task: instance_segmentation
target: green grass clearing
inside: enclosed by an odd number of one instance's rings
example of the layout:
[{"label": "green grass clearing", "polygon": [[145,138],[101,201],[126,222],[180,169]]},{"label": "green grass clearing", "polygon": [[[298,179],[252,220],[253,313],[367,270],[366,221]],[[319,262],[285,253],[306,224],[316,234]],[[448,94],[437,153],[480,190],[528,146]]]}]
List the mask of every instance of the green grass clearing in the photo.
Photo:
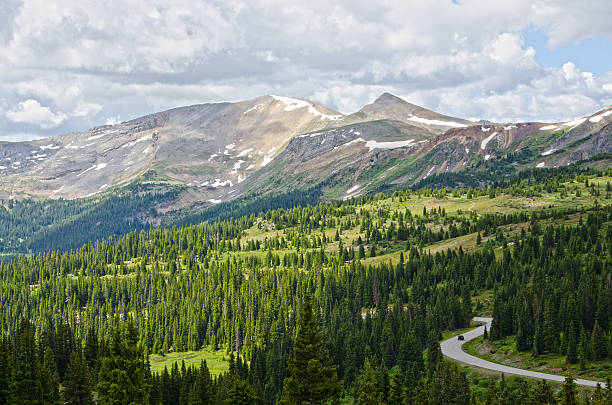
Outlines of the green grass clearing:
[{"label": "green grass clearing", "polygon": [[165,355],[151,354],[150,359],[151,369],[152,373],[161,373],[166,366],[170,370],[174,363],[178,362],[180,368],[182,361],[185,362],[186,367],[192,366],[199,367],[202,360],[206,361],[211,375],[219,375],[229,369],[229,355],[222,350],[213,351],[212,349],[207,348],[200,351],[172,352]]}]

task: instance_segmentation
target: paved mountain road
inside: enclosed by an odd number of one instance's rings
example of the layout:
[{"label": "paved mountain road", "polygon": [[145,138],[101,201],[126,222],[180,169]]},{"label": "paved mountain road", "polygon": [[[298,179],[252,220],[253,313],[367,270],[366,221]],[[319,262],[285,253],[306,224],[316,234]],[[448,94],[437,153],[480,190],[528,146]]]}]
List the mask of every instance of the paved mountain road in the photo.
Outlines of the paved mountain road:
[{"label": "paved mountain road", "polygon": [[[484,334],[485,324],[488,330],[490,330],[492,318],[488,318],[474,317],[475,321],[484,323],[484,325],[463,334],[465,340],[461,341],[456,336],[441,342],[441,350],[444,356],[466,364],[507,374],[513,374],[528,377],[549,380],[559,382],[563,382],[566,378],[563,376],[525,370],[495,363],[470,355],[462,350],[462,345]],[[576,384],[595,387],[598,382],[589,380],[579,379],[575,379]]]}]

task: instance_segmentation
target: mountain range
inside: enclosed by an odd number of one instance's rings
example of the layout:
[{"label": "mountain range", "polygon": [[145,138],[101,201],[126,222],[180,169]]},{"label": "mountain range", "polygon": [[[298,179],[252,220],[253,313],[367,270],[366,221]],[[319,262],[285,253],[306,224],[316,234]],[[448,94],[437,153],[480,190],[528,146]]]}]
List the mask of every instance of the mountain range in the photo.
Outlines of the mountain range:
[{"label": "mountain range", "polygon": [[85,131],[25,142],[0,142],[0,199],[77,199],[119,192],[127,186],[137,183],[155,184],[156,190],[172,188],[179,190],[175,198],[154,207],[157,214],[189,208],[204,208],[240,198],[292,192],[320,186],[323,199],[345,199],[377,191],[409,187],[446,174],[459,174],[454,178],[465,179],[467,175],[480,174],[475,180],[480,183],[495,180],[486,176],[499,170],[514,172],[529,168],[547,168],[564,166],[612,152],[612,106],[572,121],[555,123],[524,122],[512,123],[477,122],[443,115],[407,102],[386,92],[355,113],[346,115],[306,100],[281,96],[269,95],[234,103],[214,103],[175,108],[114,125],[99,126]]}]

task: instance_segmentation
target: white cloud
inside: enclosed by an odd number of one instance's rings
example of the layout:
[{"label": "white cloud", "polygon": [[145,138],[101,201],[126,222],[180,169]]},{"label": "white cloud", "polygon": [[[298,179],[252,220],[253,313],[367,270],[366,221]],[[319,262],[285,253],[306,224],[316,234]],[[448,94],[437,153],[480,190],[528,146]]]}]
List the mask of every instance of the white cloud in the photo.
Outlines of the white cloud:
[{"label": "white cloud", "polygon": [[19,103],[16,108],[7,112],[5,117],[14,122],[32,124],[40,126],[42,128],[52,128],[58,126],[66,119],[65,115],[61,113],[57,114],[52,112],[49,107],[43,106],[37,101],[32,99],[28,99]]},{"label": "white cloud", "polygon": [[71,115],[74,117],[82,117],[87,116],[91,114],[94,114],[102,110],[102,106],[98,104],[94,103],[83,102],[79,102],[74,110]]},{"label": "white cloud", "polygon": [[559,46],[592,36],[603,36],[612,37],[612,8],[608,1],[591,0],[587,1],[581,0],[538,0],[533,2],[530,18],[533,24],[546,29],[549,34],[549,44],[554,47]]},{"label": "white cloud", "polygon": [[535,54],[535,50],[531,47],[524,49],[523,41],[518,34],[510,33],[504,33],[498,35],[492,42],[488,51],[488,56],[494,61],[504,65],[524,65],[524,67],[532,67],[536,65]]},{"label": "white cloud", "polygon": [[22,122],[11,118],[27,116],[19,103],[29,99],[37,102],[41,132],[48,135],[88,128],[105,122],[108,117],[130,118],[181,105],[215,101],[234,101],[266,94],[278,94],[310,99],[344,112],[353,112],[385,91],[400,95],[409,101],[461,117],[504,118],[531,120],[555,120],[585,114],[612,101],[612,71],[597,76],[583,70],[576,60],[554,68],[546,68],[537,62],[538,51],[524,43],[524,30],[537,29],[548,35],[550,46],[561,46],[589,36],[612,36],[612,8],[606,0],[546,0],[469,0],[455,4],[447,0],[430,0],[425,2],[346,0],[330,1],[266,0],[125,0],[5,0],[7,7],[0,6],[0,109],[9,112],[0,117],[0,133],[20,133]]},{"label": "white cloud", "polygon": [[[193,63],[223,49],[236,38],[236,32],[239,28],[230,22],[235,12],[232,3],[196,2],[185,0],[176,0],[171,3],[159,0],[127,2],[116,0],[102,2],[95,0],[72,1],[58,0],[25,0],[15,18],[16,26],[13,37],[4,48],[1,58],[11,65],[44,68],[86,69],[96,71],[126,73],[138,71],[147,72],[170,73],[184,70]],[[40,58],[42,52],[45,58]]]}]

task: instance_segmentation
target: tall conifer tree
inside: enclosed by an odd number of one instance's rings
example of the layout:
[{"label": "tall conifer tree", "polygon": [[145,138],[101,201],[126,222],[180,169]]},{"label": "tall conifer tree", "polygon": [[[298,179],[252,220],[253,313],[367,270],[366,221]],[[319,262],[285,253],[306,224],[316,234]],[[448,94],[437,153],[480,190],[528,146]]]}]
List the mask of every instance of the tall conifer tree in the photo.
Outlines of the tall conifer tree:
[{"label": "tall conifer tree", "polygon": [[337,397],[339,393],[339,385],[337,379],[337,366],[331,364],[331,360],[327,351],[323,345],[323,338],[316,325],[312,305],[312,297],[308,292],[304,298],[301,314],[298,324],[294,348],[293,358],[288,361],[290,376],[285,379],[281,403],[287,405],[293,404],[314,405],[323,404],[329,399]]}]

